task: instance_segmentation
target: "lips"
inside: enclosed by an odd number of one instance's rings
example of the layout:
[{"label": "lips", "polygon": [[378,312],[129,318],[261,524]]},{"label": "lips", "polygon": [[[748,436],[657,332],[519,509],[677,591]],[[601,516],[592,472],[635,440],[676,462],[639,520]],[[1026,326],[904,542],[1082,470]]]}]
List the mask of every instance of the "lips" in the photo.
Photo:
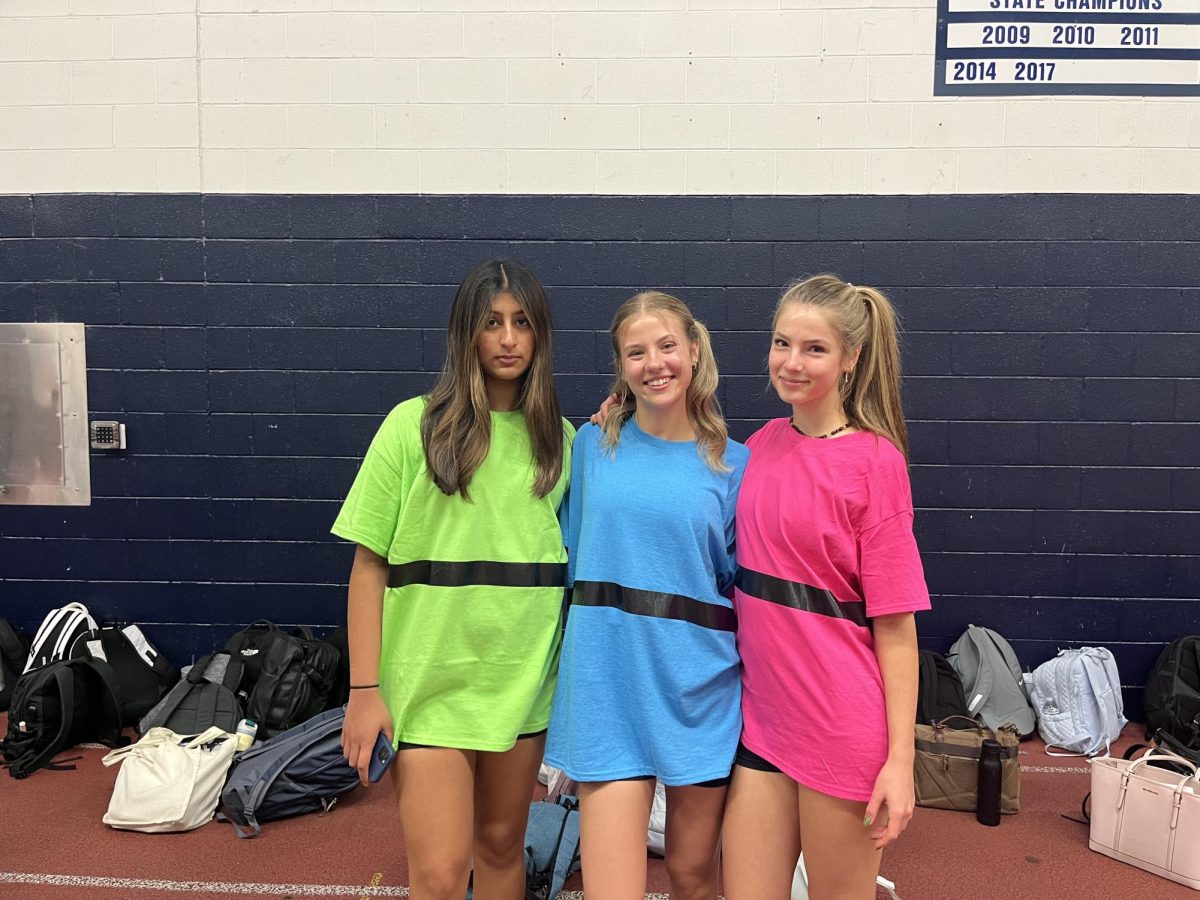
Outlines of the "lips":
[{"label": "lips", "polygon": [[497,356],[496,359],[499,364],[503,366],[510,366],[518,364],[522,358],[518,356]]},{"label": "lips", "polygon": [[643,382],[645,386],[653,389],[665,387],[667,385],[673,380],[673,376],[661,376],[661,377],[650,379]]}]

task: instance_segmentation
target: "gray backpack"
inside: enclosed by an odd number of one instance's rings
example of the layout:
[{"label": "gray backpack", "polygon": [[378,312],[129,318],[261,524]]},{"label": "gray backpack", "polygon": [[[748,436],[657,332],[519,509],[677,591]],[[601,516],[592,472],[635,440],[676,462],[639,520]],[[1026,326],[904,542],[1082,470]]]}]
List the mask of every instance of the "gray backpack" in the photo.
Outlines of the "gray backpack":
[{"label": "gray backpack", "polygon": [[345,710],[339,707],[324,712],[237,755],[223,789],[217,820],[230,822],[239,838],[255,837],[262,831],[259,823],[321,809],[328,811],[340,797],[360,785],[358,774],[345,760],[340,743]]},{"label": "gray backpack", "polygon": [[1014,725],[1022,737],[1030,736],[1036,728],[1036,717],[1027,694],[1019,662],[1011,646],[1002,636],[990,629],[969,625],[965,633],[952,645],[946,659],[961,677],[969,712],[979,717],[993,731],[1008,723]]}]

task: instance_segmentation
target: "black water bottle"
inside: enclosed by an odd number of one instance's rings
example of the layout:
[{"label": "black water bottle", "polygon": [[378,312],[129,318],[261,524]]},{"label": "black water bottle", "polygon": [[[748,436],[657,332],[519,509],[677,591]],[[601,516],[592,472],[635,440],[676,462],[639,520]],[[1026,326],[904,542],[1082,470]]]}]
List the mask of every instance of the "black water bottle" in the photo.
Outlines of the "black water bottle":
[{"label": "black water bottle", "polygon": [[1001,755],[1001,746],[996,740],[986,739],[982,742],[978,767],[977,790],[977,821],[983,825],[996,826],[1000,824],[1001,813],[1000,809],[1002,780]]}]

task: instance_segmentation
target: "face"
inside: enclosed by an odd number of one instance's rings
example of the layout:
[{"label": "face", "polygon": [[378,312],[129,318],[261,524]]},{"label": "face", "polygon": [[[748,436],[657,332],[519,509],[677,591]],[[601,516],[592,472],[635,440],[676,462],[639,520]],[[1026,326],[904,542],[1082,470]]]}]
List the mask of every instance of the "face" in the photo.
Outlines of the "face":
[{"label": "face", "polygon": [[847,353],[840,338],[823,310],[816,307],[794,304],[784,307],[776,322],[768,364],[771,381],[782,400],[794,407],[805,407],[818,412],[840,408],[841,400],[838,390],[839,381],[857,362],[859,351]]},{"label": "face", "polygon": [[511,382],[517,380],[527,372],[532,362],[535,348],[535,338],[532,325],[516,297],[508,293],[500,293],[493,300],[491,314],[476,343],[480,363],[486,380],[494,382]]},{"label": "face", "polygon": [[692,378],[693,367],[698,357],[697,348],[687,340],[683,324],[674,315],[645,313],[626,323],[619,333],[620,356],[623,374],[639,408],[646,410],[664,410],[684,401]]}]

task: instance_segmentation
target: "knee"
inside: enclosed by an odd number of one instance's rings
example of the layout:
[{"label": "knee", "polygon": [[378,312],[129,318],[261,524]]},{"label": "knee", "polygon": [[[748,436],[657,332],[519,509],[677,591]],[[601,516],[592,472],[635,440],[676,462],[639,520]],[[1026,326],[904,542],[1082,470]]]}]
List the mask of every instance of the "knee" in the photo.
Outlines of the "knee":
[{"label": "knee", "polygon": [[709,895],[715,883],[717,870],[716,852],[706,856],[691,853],[672,855],[668,853],[665,862],[673,894],[682,897],[701,897]]},{"label": "knee", "polygon": [[475,838],[475,852],[476,862],[495,868],[504,868],[523,858],[524,844],[524,829],[517,829],[505,824],[494,823],[477,827]]},{"label": "knee", "polygon": [[429,859],[409,859],[410,879],[416,896],[427,897],[431,900],[461,900],[465,893],[469,875],[470,859],[445,856]]}]

